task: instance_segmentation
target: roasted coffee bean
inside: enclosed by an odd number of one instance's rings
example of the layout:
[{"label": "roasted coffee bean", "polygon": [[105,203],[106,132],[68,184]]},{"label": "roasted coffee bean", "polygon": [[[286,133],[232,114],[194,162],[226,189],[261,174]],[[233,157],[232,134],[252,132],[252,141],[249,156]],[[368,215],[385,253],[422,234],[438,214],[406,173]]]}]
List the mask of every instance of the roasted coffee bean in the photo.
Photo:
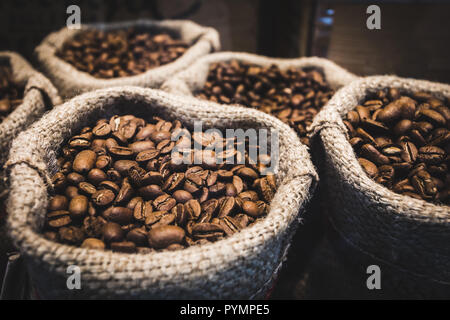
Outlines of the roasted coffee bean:
[{"label": "roasted coffee bean", "polygon": [[146,246],[148,242],[147,233],[145,229],[146,228],[135,228],[128,232],[127,236],[126,237],[127,240],[132,242],[137,246]]},{"label": "roasted coffee bean", "polygon": [[73,220],[78,220],[82,218],[87,214],[88,210],[88,204],[89,202],[87,197],[83,195],[82,195],[72,198],[69,204],[69,209],[70,215]]},{"label": "roasted coffee bean", "polygon": [[62,195],[56,195],[50,199],[48,210],[50,211],[67,210],[68,208],[69,201],[68,201],[67,197],[66,197]]},{"label": "roasted coffee bean", "polygon": [[123,207],[110,207],[103,212],[103,217],[108,221],[110,221],[118,223],[122,225],[123,225],[127,224],[131,222],[133,217],[133,211],[130,209]]},{"label": "roasted coffee bean", "polygon": [[48,224],[51,228],[58,228],[69,225],[72,221],[70,217],[70,212],[65,210],[57,210],[59,211],[54,211],[50,212],[47,214]]},{"label": "roasted coffee bean", "polygon": [[275,116],[295,129],[304,143],[309,144],[305,128],[311,124],[313,118],[321,107],[326,104],[334,92],[326,82],[324,76],[317,70],[291,68],[283,70],[275,65],[264,67],[235,60],[211,64],[207,80],[203,88],[195,93],[197,97],[225,104],[240,104],[266,112]]},{"label": "roasted coffee bean", "polygon": [[95,205],[102,207],[112,204],[116,196],[115,196],[114,192],[108,189],[103,189],[94,193],[91,197],[92,200]]},{"label": "roasted coffee bean", "polygon": [[85,174],[91,170],[94,167],[97,156],[96,153],[91,150],[84,150],[79,153],[76,156],[73,162],[73,170],[81,174]]},{"label": "roasted coffee bean", "polygon": [[113,222],[109,222],[104,225],[103,230],[103,237],[104,241],[108,243],[115,242],[119,242],[123,239],[124,235],[124,233],[122,229],[119,224]]},{"label": "roasted coffee bean", "polygon": [[[349,131],[350,142],[358,157],[358,161],[369,176],[377,182],[398,193],[431,202],[449,204],[449,199],[440,190],[447,190],[449,181],[441,179],[448,174],[448,145],[450,141],[449,121],[450,112],[448,107],[449,101],[434,97],[427,93],[413,93],[390,89],[370,94],[363,104],[368,109],[363,109],[359,106],[347,114],[347,120],[355,127]],[[375,119],[383,124],[383,130],[374,128],[373,122],[368,126],[367,120],[361,120],[360,117]],[[377,107],[372,107],[378,97]]]},{"label": "roasted coffee bean", "polygon": [[[130,28],[123,30],[118,30],[104,31],[92,29],[84,31],[77,35],[69,41],[65,42],[62,48],[56,52],[58,56],[79,70],[86,72],[97,78],[109,78],[133,76],[144,72],[150,69],[172,62],[184,53],[188,48],[188,44],[168,33],[143,32],[134,28]],[[108,130],[103,125],[96,127],[96,134],[103,137]]]},{"label": "roasted coffee bean", "polygon": [[75,245],[79,245],[83,242],[84,238],[84,232],[80,228],[73,226],[66,226],[68,227],[63,227],[58,230],[59,236],[59,238],[61,242],[70,244]]},{"label": "roasted coffee bean", "polygon": [[159,249],[163,249],[175,243],[180,244],[183,242],[185,235],[185,231],[181,228],[177,226],[169,225],[165,225],[167,226],[162,226],[151,229],[148,233],[148,243],[151,248]]},{"label": "roasted coffee bean", "polygon": [[110,245],[112,251],[126,253],[135,253],[136,251],[136,244],[130,241],[124,241],[122,242],[112,242]]},{"label": "roasted coffee bean", "polygon": [[[151,246],[155,249],[176,250],[192,245],[198,245],[219,240],[240,230],[267,214],[269,203],[276,192],[276,178],[270,171],[270,156],[266,155],[250,160],[249,151],[253,147],[248,139],[243,143],[234,138],[223,139],[217,134],[202,133],[193,135],[194,141],[182,140],[184,151],[191,155],[187,160],[195,160],[194,144],[198,143],[205,148],[215,145],[228,149],[219,156],[224,160],[242,161],[242,165],[231,162],[218,164],[214,150],[202,150],[196,155],[202,162],[191,164],[177,164],[176,158],[179,153],[170,151],[173,145],[171,138],[182,131],[188,132],[179,121],[170,122],[154,116],[149,124],[136,116],[125,115],[97,121],[93,127],[85,127],[63,147],[57,163],[62,168],[53,177],[56,194],[50,199],[45,230],[48,239],[90,248],[105,249],[126,253],[147,252],[142,248]],[[83,139],[90,145],[74,145],[73,141]],[[446,133],[432,131],[435,138]],[[442,170],[440,165],[431,170]],[[306,93],[303,99],[309,100]],[[414,188],[408,192],[416,192]]]},{"label": "roasted coffee bean", "polygon": [[105,249],[105,243],[102,241],[98,239],[94,238],[86,238],[81,245],[82,248],[90,249],[103,250]]}]

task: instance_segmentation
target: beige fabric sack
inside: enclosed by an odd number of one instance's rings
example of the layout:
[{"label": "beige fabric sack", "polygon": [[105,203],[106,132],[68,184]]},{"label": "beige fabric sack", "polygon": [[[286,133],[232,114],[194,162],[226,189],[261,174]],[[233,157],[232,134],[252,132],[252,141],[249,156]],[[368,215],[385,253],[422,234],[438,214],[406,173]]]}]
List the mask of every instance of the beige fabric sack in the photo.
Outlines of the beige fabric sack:
[{"label": "beige fabric sack", "polygon": [[381,272],[381,284],[383,297],[404,298],[408,297],[417,298],[450,298],[450,207],[441,206],[395,193],[375,182],[367,176],[359,164],[347,137],[347,132],[342,119],[348,111],[352,110],[370,92],[389,87],[407,91],[425,91],[439,97],[450,97],[450,85],[390,76],[372,76],[355,81],[339,90],[316,117],[312,127],[315,134],[320,138],[326,156],[325,181],[330,207],[329,221],[332,231],[329,235],[348,276],[358,277],[360,286],[367,292],[366,279],[370,276],[366,272],[368,265],[379,265]]},{"label": "beige fabric sack", "polygon": [[[24,255],[33,283],[42,298],[154,298],[171,299],[175,298],[206,299],[229,298],[262,298],[272,285],[286,253],[291,238],[303,213],[305,204],[312,194],[318,179],[307,150],[289,127],[273,117],[258,111],[240,107],[230,107],[225,110],[217,104],[192,98],[175,96],[156,90],[133,87],[121,87],[95,91],[76,97],[48,113],[14,141],[8,164],[11,189],[8,205],[10,234]],[[265,128],[279,131],[279,166],[277,179],[278,189],[272,202],[270,212],[266,218],[234,235],[218,242],[171,252],[162,252],[147,254],[124,254],[91,250],[60,244],[46,240],[39,232],[45,219],[50,175],[56,172],[56,156],[63,142],[83,126],[94,121],[101,116],[112,115],[118,113],[130,113],[146,117],[156,114],[169,119],[177,118],[190,128],[195,121],[203,121],[203,128]],[[81,273],[81,290],[68,290],[66,284],[68,275],[67,268],[71,265],[79,266]]]},{"label": "beige fabric sack", "polygon": [[168,80],[162,85],[161,89],[172,93],[188,95],[192,95],[196,91],[202,89],[207,79],[210,65],[214,63],[236,60],[252,64],[263,66],[268,66],[275,64],[281,69],[292,68],[302,68],[315,67],[323,71],[326,79],[332,88],[336,89],[358,78],[356,76],[327,59],[315,57],[309,57],[290,59],[271,58],[253,54],[237,52],[221,52],[207,55],[201,58],[185,70],[180,72]]},{"label": "beige fabric sack", "polygon": [[[33,69],[31,65],[22,57],[17,53],[6,51],[0,52],[0,64],[8,64],[11,68],[13,80],[25,88],[23,102],[0,123],[0,166],[2,166],[7,159],[11,143],[14,137],[36,120],[47,110],[52,106],[61,103],[61,102],[56,90],[50,82],[50,81]],[[4,217],[0,212],[0,286],[3,280],[3,274],[6,262],[6,253],[14,249],[6,234]],[[6,196],[6,192],[3,179],[4,179],[3,170],[0,170],[0,206],[2,206]]]},{"label": "beige fabric sack", "polygon": [[[50,34],[43,41],[35,50],[39,66],[43,71],[57,87],[62,97],[66,99],[85,92],[97,89],[118,86],[129,85],[153,88],[157,88],[171,76],[187,67],[200,57],[209,53],[220,49],[219,34],[215,29],[201,26],[193,22],[185,20],[166,20],[162,21],[144,20],[105,24],[103,23],[82,25],[81,29],[69,29],[65,27],[58,31]],[[56,52],[61,48],[65,42],[84,30],[91,28],[106,30],[126,29],[131,27],[138,27],[153,30],[153,29],[168,30],[179,34],[181,39],[192,45],[181,57],[170,63],[147,71],[139,75],[110,79],[98,79],[85,72],[79,71],[73,66],[56,56]]]}]

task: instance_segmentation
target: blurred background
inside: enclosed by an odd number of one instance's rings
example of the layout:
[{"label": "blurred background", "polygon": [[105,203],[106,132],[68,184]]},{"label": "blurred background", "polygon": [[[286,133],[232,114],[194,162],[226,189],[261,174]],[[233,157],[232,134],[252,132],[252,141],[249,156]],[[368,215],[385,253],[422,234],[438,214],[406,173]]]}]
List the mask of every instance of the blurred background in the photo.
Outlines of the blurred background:
[{"label": "blurred background", "polygon": [[[349,1],[291,0],[277,1],[255,0],[95,0],[88,1],[12,0],[1,0],[0,5],[0,50],[14,50],[32,60],[33,50],[48,33],[59,29],[65,25],[67,17],[66,8],[73,3],[81,7],[81,23],[117,21],[140,18],[167,19],[190,19],[200,24],[214,27],[220,32],[223,50],[243,51],[278,57],[293,57],[314,55],[328,58],[359,75],[388,74],[446,82],[450,82],[450,62],[448,58],[450,46],[450,5],[449,1],[411,0],[383,1]],[[366,9],[369,4],[378,4],[381,9],[381,30],[367,30],[366,25]]]}]

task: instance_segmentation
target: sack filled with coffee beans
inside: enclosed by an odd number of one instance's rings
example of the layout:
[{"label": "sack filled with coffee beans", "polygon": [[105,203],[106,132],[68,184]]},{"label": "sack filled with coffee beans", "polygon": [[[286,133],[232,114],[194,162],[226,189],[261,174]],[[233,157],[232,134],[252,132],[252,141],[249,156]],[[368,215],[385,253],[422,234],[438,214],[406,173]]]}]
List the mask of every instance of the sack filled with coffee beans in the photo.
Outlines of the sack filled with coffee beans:
[{"label": "sack filled with coffee beans", "polygon": [[[317,177],[306,148],[290,128],[275,118],[255,110],[233,106],[224,111],[218,104],[189,97],[182,97],[155,90],[133,87],[121,87],[95,91],[76,97],[49,113],[16,139],[8,163],[11,191],[8,204],[10,215],[8,221],[12,236],[25,258],[34,285],[40,297],[65,298],[75,297],[108,298],[262,298],[271,287],[286,253],[302,212],[316,185]],[[197,168],[167,176],[175,168],[166,160],[160,163],[159,173],[151,170],[157,163],[151,160],[171,144],[162,140],[171,135],[165,132],[181,125],[191,130],[199,120],[205,128],[265,129],[272,133],[278,133],[278,169],[276,173],[276,192],[261,186],[273,199],[265,217],[226,237],[213,219],[203,225],[200,220],[212,218],[203,202],[202,213],[192,228],[182,231],[182,220],[176,211],[176,221],[161,213],[178,202],[188,201],[185,207],[190,217],[199,213],[186,190],[193,195],[198,181],[188,176],[202,170]],[[104,236],[95,238],[95,225],[84,229],[68,223],[80,213],[87,213],[100,222],[105,218],[109,226],[101,230]],[[129,208],[134,205],[133,218],[128,208],[102,210],[102,205],[114,198],[116,202],[124,201],[125,190],[136,189],[139,183],[138,193],[144,200],[127,200]],[[235,171],[225,170],[217,173],[217,182],[241,175],[249,190],[256,177],[254,171],[237,167]],[[104,146],[108,151],[93,162],[94,155],[92,149],[83,149],[84,140],[108,135],[112,138]],[[80,271],[81,290],[69,290],[67,286],[68,267]],[[142,215],[146,215],[145,224],[122,241],[122,234],[129,231],[127,221],[141,220]],[[125,170],[128,149],[139,151],[136,161],[145,164],[144,168],[135,164]],[[122,182],[104,181],[101,173],[108,155],[115,161],[112,170],[108,170],[107,179]],[[72,165],[65,165],[59,160],[62,150],[64,154],[76,152]],[[236,194],[237,187],[229,183],[229,188],[205,189],[215,194],[221,192]],[[255,192],[248,192],[249,204],[242,203],[243,212],[251,213]],[[93,189],[98,189],[89,197],[95,205],[86,209],[87,201],[79,200]],[[218,239],[214,242],[200,241],[208,232]],[[220,211],[224,216],[229,203],[222,198]],[[64,198],[71,198],[68,214],[64,212]],[[93,141],[87,146],[102,150],[102,143]],[[59,232],[43,234],[47,224]],[[146,248],[133,249],[141,237]],[[157,228],[152,225],[147,235],[148,225],[156,222],[160,224]],[[82,238],[87,233],[91,234],[88,243]],[[64,192],[58,191],[64,184],[64,178],[67,182]],[[165,180],[161,198],[160,180]],[[183,184],[179,180],[184,174],[187,178]],[[72,147],[61,150],[67,142]],[[122,121],[131,125],[122,128]],[[141,148],[151,148],[142,154]],[[48,199],[59,192],[61,196]],[[139,142],[150,134],[150,138]],[[126,147],[134,139],[138,140]],[[78,180],[78,187],[73,187]]]},{"label": "sack filled with coffee beans", "polygon": [[224,105],[237,104],[257,109],[273,115],[289,125],[296,130],[303,143],[309,146],[309,139],[306,133],[306,127],[311,124],[313,118],[318,111],[331,97],[335,90],[357,78],[352,74],[328,60],[316,57],[289,59],[270,58],[247,53],[229,52],[221,52],[208,55],[200,59],[185,70],[179,73],[164,83],[162,89],[175,94],[194,95],[200,98],[220,103]]},{"label": "sack filled with coffee beans", "polygon": [[[346,277],[356,277],[359,289],[374,297],[415,298],[450,298],[450,212],[448,195],[449,187],[449,162],[450,86],[421,80],[407,79],[391,76],[373,76],[356,81],[338,91],[316,118],[312,126],[313,132],[320,138],[326,157],[324,178],[330,205],[329,223],[331,228],[329,237],[347,273]],[[375,284],[377,275],[368,280],[374,268],[368,274],[370,265],[379,266],[381,290],[369,290],[369,286]]]},{"label": "sack filled with coffee beans", "polygon": [[[296,131],[302,143],[309,147],[310,143],[306,129],[311,124],[314,117],[333,95],[335,90],[357,78],[357,77],[328,60],[315,57],[291,59],[282,59],[270,58],[246,53],[224,52],[207,55],[163,84],[162,89],[173,93],[187,95],[194,95],[200,98],[221,103],[225,111],[229,104],[237,104],[260,110],[277,117]],[[294,252],[288,260],[288,266],[285,270],[286,275],[280,279],[280,289],[274,294],[292,296],[291,288],[298,281],[303,269],[307,265],[315,244],[323,235],[321,214],[323,204],[320,199],[320,185],[302,220],[302,226],[295,238],[293,248]],[[316,167],[321,159],[314,156],[315,151],[311,150]]]},{"label": "sack filled with coffee beans", "polygon": [[[33,69],[29,63],[17,53],[5,51],[0,53],[0,164],[2,167],[7,159],[11,142],[19,132],[23,130],[36,120],[47,110],[52,106],[60,103],[60,99],[55,88],[46,78]],[[8,191],[5,185],[4,178],[4,171],[0,169],[0,278],[0,284],[2,283],[4,270],[6,261],[6,253],[12,249],[11,243],[7,238],[5,228],[6,218],[5,203]]]},{"label": "sack filled with coffee beans", "polygon": [[187,67],[200,57],[209,53],[220,49],[220,42],[218,32],[213,28],[201,26],[191,21],[179,20],[153,21],[149,19],[125,22],[103,24],[90,24],[82,25],[80,29],[72,29],[64,28],[47,36],[35,50],[39,65],[47,76],[55,83],[63,98],[69,98],[81,93],[96,89],[125,85],[157,88],[171,76]]}]

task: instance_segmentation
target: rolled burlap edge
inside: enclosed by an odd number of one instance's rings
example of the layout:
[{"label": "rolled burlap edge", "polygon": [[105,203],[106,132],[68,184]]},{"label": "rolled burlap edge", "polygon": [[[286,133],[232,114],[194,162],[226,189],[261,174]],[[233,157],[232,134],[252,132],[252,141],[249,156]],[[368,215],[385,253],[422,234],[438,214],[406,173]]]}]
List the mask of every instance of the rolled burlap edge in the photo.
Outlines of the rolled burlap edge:
[{"label": "rolled burlap edge", "polygon": [[[14,52],[8,51],[0,51],[0,63],[7,63],[11,68],[13,80],[25,88],[23,102],[0,123],[0,164],[2,167],[8,156],[9,150],[12,140],[16,137],[19,132],[23,130],[40,117],[48,108],[61,102],[57,92],[49,80],[33,69],[31,65],[20,55]],[[6,262],[6,254],[11,251],[13,247],[11,242],[7,235],[3,214],[0,214],[1,218],[0,223],[0,288],[3,281],[3,273]],[[0,206],[3,207],[6,195],[3,168],[0,168],[0,190],[1,194],[0,201]]]},{"label": "rolled burlap edge", "polygon": [[[192,98],[175,96],[156,90],[133,87],[122,87],[95,91],[76,97],[48,113],[14,141],[8,165],[11,190],[8,205],[8,223],[11,236],[24,256],[34,285],[43,298],[168,298],[212,299],[261,298],[270,286],[281,263],[299,218],[316,185],[318,178],[307,150],[291,129],[280,121],[264,113],[246,108],[232,107],[224,110],[217,104]],[[279,187],[271,204],[270,212],[266,218],[234,235],[218,242],[177,251],[127,255],[108,251],[103,252],[64,245],[46,240],[39,232],[46,215],[49,175],[55,171],[56,154],[64,140],[89,121],[94,121],[97,116],[116,112],[119,104],[127,114],[140,112],[148,116],[153,113],[171,119],[178,118],[189,127],[195,121],[203,121],[204,127],[231,128],[267,128],[279,132],[279,167],[277,180]],[[79,266],[82,290],[69,290],[66,285],[67,269],[71,265]]]},{"label": "rolled burlap edge", "polygon": [[318,136],[323,146],[326,160],[324,180],[330,200],[328,219],[334,234],[333,245],[347,270],[359,269],[360,274],[371,263],[381,266],[382,278],[389,279],[385,284],[385,289],[393,297],[450,297],[450,207],[437,205],[395,193],[370,179],[359,164],[347,137],[347,132],[342,119],[346,113],[356,107],[368,93],[385,88],[395,88],[405,91],[424,91],[439,97],[450,97],[450,85],[426,81],[390,76],[373,76],[360,79],[340,89],[316,117],[311,127],[313,134]]},{"label": "rolled burlap edge", "polygon": [[[81,29],[69,29],[65,27],[56,32],[49,34],[35,50],[35,54],[39,63],[39,66],[43,71],[57,87],[62,97],[66,99],[85,92],[97,89],[128,85],[157,88],[172,75],[186,68],[200,57],[209,53],[220,49],[219,34],[214,28],[201,26],[191,21],[185,20],[168,20],[160,21],[141,19],[140,20],[112,23],[102,23],[81,25]],[[109,79],[96,78],[85,72],[79,71],[75,67],[56,56],[56,52],[63,46],[64,42],[87,29],[113,30],[129,28],[129,27],[152,28],[159,28],[165,30],[170,30],[178,33],[183,41],[193,44],[183,55],[174,61],[165,65],[151,69],[139,75]]]}]

